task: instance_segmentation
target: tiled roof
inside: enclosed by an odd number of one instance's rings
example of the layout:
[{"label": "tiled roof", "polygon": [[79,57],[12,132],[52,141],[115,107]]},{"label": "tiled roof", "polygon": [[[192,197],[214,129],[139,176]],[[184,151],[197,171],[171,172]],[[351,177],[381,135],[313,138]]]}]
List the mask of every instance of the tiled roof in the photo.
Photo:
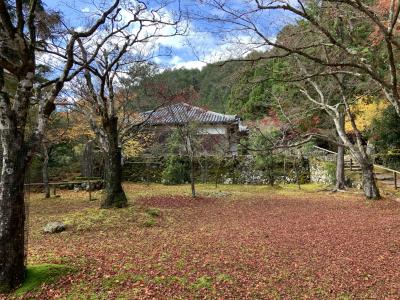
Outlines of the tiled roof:
[{"label": "tiled roof", "polygon": [[142,113],[144,118],[148,118],[147,124],[152,125],[172,125],[185,124],[189,122],[192,122],[204,124],[228,124],[238,122],[240,121],[239,117],[235,115],[227,115],[219,113],[206,110],[196,106],[192,106],[186,103],[179,103],[163,107],[155,111],[149,111]]}]

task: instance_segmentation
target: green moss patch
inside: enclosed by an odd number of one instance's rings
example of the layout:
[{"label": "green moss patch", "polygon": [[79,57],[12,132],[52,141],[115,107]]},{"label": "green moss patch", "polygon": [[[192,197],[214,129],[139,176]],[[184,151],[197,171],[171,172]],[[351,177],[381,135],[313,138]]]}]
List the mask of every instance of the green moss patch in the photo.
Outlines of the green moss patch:
[{"label": "green moss patch", "polygon": [[26,293],[38,288],[43,284],[46,284],[54,282],[61,276],[76,271],[71,267],[63,265],[47,264],[41,264],[37,265],[28,266],[27,271],[26,278],[22,286],[17,289],[14,293],[17,296],[21,296]]}]

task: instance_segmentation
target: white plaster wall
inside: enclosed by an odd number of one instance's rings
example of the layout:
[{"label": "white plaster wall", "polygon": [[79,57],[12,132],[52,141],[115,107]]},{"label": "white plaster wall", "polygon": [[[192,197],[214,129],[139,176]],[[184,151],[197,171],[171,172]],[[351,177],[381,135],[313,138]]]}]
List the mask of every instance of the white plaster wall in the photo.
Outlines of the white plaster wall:
[{"label": "white plaster wall", "polygon": [[208,126],[206,127],[202,127],[198,129],[198,133],[201,134],[219,135],[223,135],[227,134],[227,128],[223,126]]}]

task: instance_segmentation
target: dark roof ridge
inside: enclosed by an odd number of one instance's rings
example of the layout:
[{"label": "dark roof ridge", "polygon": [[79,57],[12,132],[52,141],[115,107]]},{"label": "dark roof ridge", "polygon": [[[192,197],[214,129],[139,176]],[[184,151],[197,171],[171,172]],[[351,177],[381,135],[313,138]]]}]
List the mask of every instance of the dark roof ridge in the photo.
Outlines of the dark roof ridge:
[{"label": "dark roof ridge", "polygon": [[237,115],[232,115],[224,114],[208,110],[207,109],[192,105],[182,101],[180,102],[161,107],[161,108],[155,111],[147,111],[141,114],[146,115],[152,114],[151,115],[148,122],[151,125],[183,124],[189,122],[197,122],[207,124],[226,124],[238,122],[241,120]]}]

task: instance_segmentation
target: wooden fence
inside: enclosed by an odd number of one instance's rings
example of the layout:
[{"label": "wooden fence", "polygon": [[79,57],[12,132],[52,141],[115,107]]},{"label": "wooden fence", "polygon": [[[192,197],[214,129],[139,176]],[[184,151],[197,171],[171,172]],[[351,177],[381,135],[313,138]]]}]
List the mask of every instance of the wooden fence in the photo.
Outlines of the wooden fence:
[{"label": "wooden fence", "polygon": [[[78,185],[87,184],[88,188],[89,189],[87,189],[90,202],[92,200],[92,196],[91,189],[92,183],[101,182],[99,181],[103,182],[103,180],[97,179],[96,180],[92,179],[88,179],[88,180],[75,181],[65,182],[67,181],[55,182],[50,182],[47,184],[51,187],[53,187],[53,195],[56,196],[57,194],[56,195],[57,186],[68,185]],[[28,187],[31,186],[44,186],[44,183],[27,183],[24,185]]]}]

